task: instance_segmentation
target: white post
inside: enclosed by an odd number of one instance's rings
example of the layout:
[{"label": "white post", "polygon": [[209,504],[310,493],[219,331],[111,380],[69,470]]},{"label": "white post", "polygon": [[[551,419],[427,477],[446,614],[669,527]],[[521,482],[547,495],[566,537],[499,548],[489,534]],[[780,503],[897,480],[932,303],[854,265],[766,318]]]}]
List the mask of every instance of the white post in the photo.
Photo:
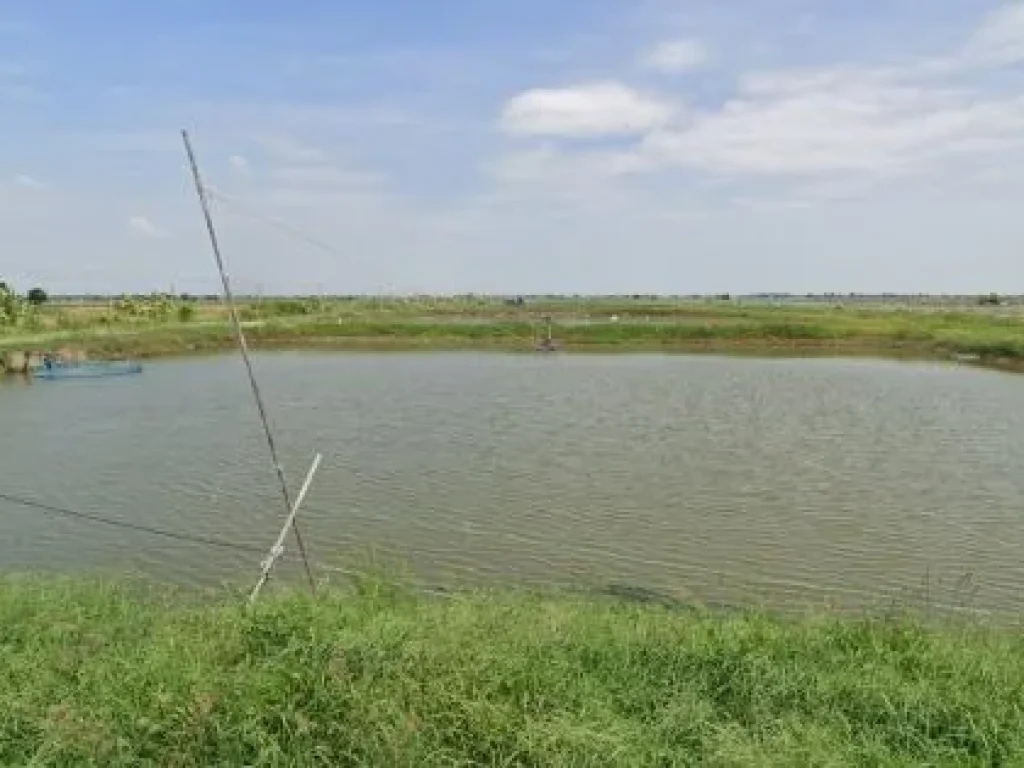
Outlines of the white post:
[{"label": "white post", "polygon": [[320,464],[322,456],[318,453],[315,457],[278,538],[265,559],[261,564],[262,570],[260,577],[249,597],[249,604],[253,605],[266,582],[277,560],[284,553],[284,542],[293,526],[300,507],[307,493],[313,478]]}]

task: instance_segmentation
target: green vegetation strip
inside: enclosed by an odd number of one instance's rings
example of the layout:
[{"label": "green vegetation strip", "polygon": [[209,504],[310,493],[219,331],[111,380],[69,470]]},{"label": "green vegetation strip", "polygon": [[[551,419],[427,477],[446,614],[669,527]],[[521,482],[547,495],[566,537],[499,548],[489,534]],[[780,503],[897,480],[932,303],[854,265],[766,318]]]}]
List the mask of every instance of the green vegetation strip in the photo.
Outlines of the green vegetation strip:
[{"label": "green vegetation strip", "polygon": [[[368,299],[275,300],[242,305],[248,335],[255,346],[265,348],[361,349],[480,349],[531,350],[546,332],[548,315],[552,318],[552,333],[560,349],[567,351],[682,351],[859,354],[948,358],[955,356],[977,357],[983,363],[1011,368],[1024,366],[1024,315],[1019,308],[982,308],[954,311],[903,308],[781,305],[700,302],[555,300],[525,308],[495,302],[447,300],[374,302]],[[21,321],[0,326],[0,349],[81,348],[93,355],[152,357],[229,349],[234,344],[224,305],[216,303],[182,303],[125,301],[76,307],[48,306],[34,309]]]},{"label": "green vegetation strip", "polygon": [[395,766],[485,765],[866,765],[1018,765],[1024,763],[1024,639],[1013,631],[958,626],[926,627],[907,618],[846,619],[832,616],[790,619],[747,613],[706,613],[592,598],[473,592],[444,599],[416,597],[368,580],[351,593],[329,593],[316,603],[300,596],[273,597],[248,614],[234,602],[188,603],[183,597],[120,587],[8,578],[0,583],[0,759],[4,765],[368,765]]}]

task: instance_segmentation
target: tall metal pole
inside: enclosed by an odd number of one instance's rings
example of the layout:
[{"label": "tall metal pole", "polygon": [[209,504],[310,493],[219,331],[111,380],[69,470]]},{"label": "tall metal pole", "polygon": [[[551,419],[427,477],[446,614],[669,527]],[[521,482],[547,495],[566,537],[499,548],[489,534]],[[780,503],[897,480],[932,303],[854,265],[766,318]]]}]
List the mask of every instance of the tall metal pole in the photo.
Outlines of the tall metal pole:
[{"label": "tall metal pole", "polygon": [[[283,468],[279,460],[276,444],[271,430],[262,396],[256,380],[247,344],[232,293],[229,279],[221,252],[207,194],[199,169],[197,160],[187,130],[182,129],[181,134],[204,219],[212,250],[222,283],[230,316],[240,351],[245,364],[250,384],[257,407],[285,506],[286,515],[291,515],[293,507]],[[311,590],[316,593],[316,585],[307,553],[298,525],[293,523],[292,527],[303,562]]]}]

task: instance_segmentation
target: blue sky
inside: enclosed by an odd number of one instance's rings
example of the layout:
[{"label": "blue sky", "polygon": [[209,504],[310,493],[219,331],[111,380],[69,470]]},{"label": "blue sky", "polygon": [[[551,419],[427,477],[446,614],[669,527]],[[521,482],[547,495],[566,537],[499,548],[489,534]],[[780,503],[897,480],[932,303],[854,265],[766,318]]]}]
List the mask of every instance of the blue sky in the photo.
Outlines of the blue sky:
[{"label": "blue sky", "polygon": [[42,284],[56,291],[212,291],[217,288],[176,131],[190,128],[215,197],[225,247],[238,290],[277,292],[513,292],[1024,291],[1024,5],[986,0],[864,2],[809,0],[624,0],[375,2],[180,0],[174,3],[58,0],[3,0],[0,17],[0,276],[19,285]]}]

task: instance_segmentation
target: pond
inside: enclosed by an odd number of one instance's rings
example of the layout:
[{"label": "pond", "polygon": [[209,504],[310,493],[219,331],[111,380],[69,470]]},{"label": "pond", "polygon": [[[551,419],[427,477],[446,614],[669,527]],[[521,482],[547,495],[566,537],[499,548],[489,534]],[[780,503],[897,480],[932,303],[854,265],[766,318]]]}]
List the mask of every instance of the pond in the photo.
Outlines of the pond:
[{"label": "pond", "polygon": [[[765,359],[683,355],[524,355],[465,353],[275,353],[258,355],[255,362],[293,491],[317,450],[325,455],[300,520],[319,574],[331,578],[372,561],[402,568],[423,584],[446,587],[502,584],[567,587],[722,603],[792,608],[830,604],[853,609],[897,604],[1019,613],[1024,568],[1024,378],[952,365],[833,359]],[[151,362],[141,377],[28,383],[12,378],[0,385],[0,570],[139,575],[189,585],[243,585],[252,580],[285,515],[241,362],[235,355]],[[208,546],[25,507],[11,497],[131,524],[225,541],[232,546]],[[301,574],[290,545],[283,579]]]}]

